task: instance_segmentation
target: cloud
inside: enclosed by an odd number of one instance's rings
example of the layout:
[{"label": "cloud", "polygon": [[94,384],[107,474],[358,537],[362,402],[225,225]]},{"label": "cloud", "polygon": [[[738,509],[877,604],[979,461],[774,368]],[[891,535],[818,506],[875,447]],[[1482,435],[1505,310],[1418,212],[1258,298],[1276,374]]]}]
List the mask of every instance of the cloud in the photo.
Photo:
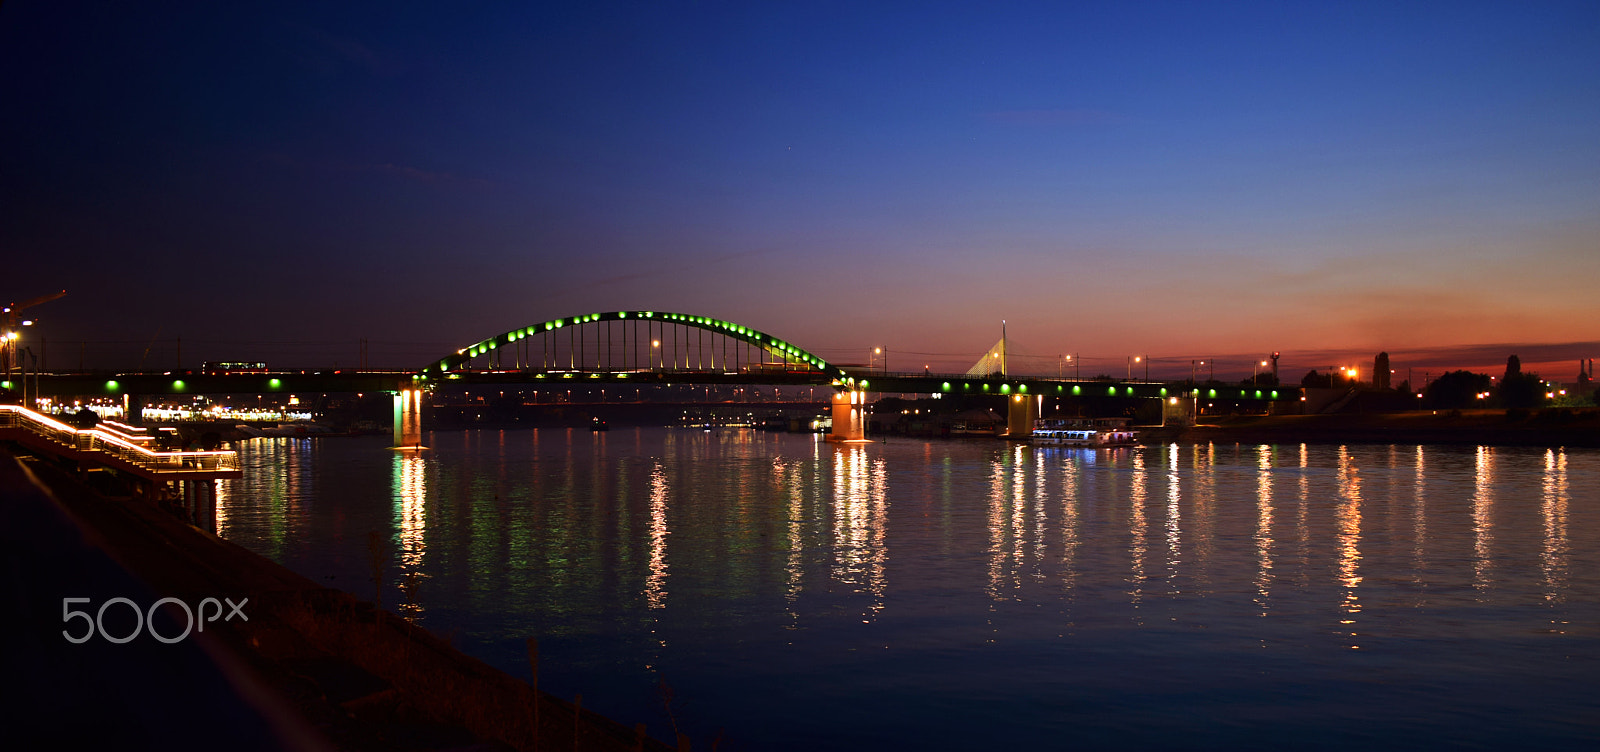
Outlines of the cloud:
[{"label": "cloud", "polygon": [[1036,126],[1063,126],[1109,124],[1125,122],[1129,119],[1120,114],[1097,110],[1085,109],[1045,109],[1041,110],[1012,110],[983,113],[979,116],[985,120],[999,123]]}]

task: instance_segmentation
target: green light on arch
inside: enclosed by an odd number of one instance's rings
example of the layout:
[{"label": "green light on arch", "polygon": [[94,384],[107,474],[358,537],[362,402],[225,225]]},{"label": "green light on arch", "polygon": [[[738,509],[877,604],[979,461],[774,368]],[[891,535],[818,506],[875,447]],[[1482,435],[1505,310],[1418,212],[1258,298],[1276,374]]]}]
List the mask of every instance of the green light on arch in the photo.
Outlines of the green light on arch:
[{"label": "green light on arch", "polygon": [[647,311],[620,311],[612,313],[585,314],[580,316],[550,320],[518,330],[513,330],[439,360],[424,370],[428,372],[443,372],[468,365],[470,359],[486,353],[493,348],[505,346],[532,334],[540,332],[548,333],[565,326],[610,320],[621,320],[630,316],[646,318],[660,318],[739,338],[783,357],[805,363],[819,370],[844,374],[843,370],[831,365],[827,361],[792,344],[764,334],[756,330],[727,321],[705,316],[694,316],[678,313]]}]

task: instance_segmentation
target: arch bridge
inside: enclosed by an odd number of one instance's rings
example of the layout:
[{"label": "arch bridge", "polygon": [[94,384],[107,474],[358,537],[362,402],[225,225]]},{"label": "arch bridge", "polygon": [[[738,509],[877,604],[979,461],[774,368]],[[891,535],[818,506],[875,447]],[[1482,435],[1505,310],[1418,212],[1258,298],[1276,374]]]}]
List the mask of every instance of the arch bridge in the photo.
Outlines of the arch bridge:
[{"label": "arch bridge", "polygon": [[423,381],[447,380],[496,381],[548,378],[602,377],[724,381],[777,380],[782,383],[828,384],[851,375],[816,355],[770,334],[726,320],[673,312],[624,310],[553,319],[513,329],[464,347],[424,367],[417,375]]},{"label": "arch bridge", "polygon": [[449,353],[414,372],[337,371],[252,373],[160,373],[81,374],[35,377],[34,394],[73,395],[129,395],[386,391],[395,393],[394,425],[397,446],[418,445],[423,393],[442,384],[664,383],[693,384],[729,383],[826,386],[834,388],[833,407],[836,437],[862,438],[867,392],[1007,395],[1017,405],[1037,405],[1047,396],[1100,396],[1133,399],[1209,398],[1251,402],[1298,402],[1302,390],[1290,387],[1263,389],[1153,382],[1117,382],[921,373],[889,373],[834,364],[786,340],[735,322],[685,313],[647,310],[617,310],[551,319],[505,331]]}]

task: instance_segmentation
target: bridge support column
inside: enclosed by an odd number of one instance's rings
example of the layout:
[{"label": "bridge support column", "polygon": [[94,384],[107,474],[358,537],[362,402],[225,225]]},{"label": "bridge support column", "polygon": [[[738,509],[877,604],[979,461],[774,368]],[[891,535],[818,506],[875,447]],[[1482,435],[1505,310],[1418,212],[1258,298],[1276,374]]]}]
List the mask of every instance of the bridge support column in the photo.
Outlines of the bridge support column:
[{"label": "bridge support column", "polygon": [[1169,426],[1192,427],[1195,422],[1195,410],[1197,399],[1192,397],[1186,396],[1182,397],[1171,397],[1163,401],[1162,426]]},{"label": "bridge support column", "polygon": [[851,390],[835,392],[832,399],[832,416],[833,422],[832,431],[827,437],[828,441],[836,442],[865,440],[865,422],[866,396],[864,392]]},{"label": "bridge support column", "polygon": [[193,524],[203,530],[212,534],[216,534],[216,508],[215,481],[210,480],[188,481],[190,501],[189,506],[191,511]]},{"label": "bridge support column", "polygon": [[1008,403],[1007,437],[1015,439],[1025,439],[1031,436],[1034,422],[1042,413],[1043,397],[1035,395],[1019,395],[1012,396]]},{"label": "bridge support column", "polygon": [[135,394],[123,394],[123,400],[124,414],[123,421],[126,425],[138,427],[143,426],[142,415],[145,399],[143,395]]},{"label": "bridge support column", "polygon": [[419,388],[407,388],[399,391],[394,397],[393,420],[393,440],[396,448],[420,448],[421,422],[421,413],[423,390]]}]

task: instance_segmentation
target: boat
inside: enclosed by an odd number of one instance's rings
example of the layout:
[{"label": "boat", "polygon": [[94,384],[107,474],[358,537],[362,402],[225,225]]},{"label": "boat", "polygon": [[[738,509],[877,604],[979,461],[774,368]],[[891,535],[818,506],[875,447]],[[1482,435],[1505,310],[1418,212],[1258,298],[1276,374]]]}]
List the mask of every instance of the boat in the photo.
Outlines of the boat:
[{"label": "boat", "polygon": [[590,427],[590,431],[608,431],[609,429],[608,423],[604,420],[597,417],[592,419]]},{"label": "boat", "polygon": [[1040,420],[1035,422],[1030,438],[1032,444],[1046,446],[1098,447],[1127,446],[1136,444],[1138,433],[1121,420],[1077,421],[1053,420]]}]

